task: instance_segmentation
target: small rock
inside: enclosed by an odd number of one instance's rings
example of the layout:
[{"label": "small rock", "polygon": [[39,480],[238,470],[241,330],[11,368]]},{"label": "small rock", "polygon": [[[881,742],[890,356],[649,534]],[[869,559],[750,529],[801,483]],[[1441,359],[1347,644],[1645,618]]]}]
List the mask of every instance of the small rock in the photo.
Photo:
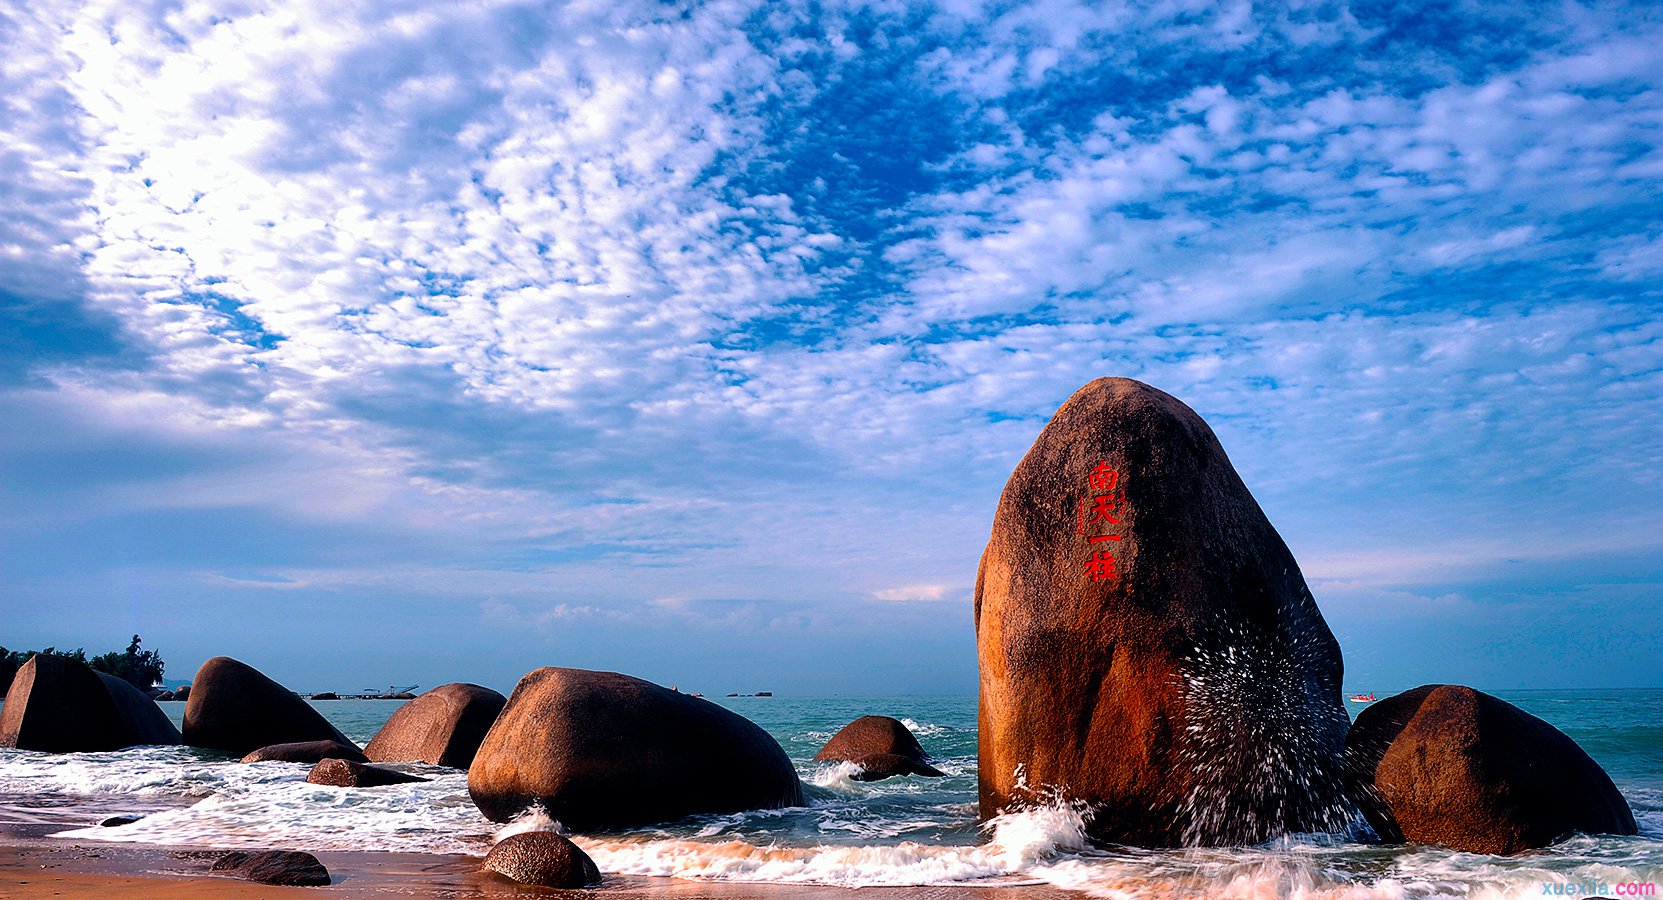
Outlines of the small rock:
[{"label": "small rock", "polygon": [[115,827],[134,823],[139,821],[144,817],[140,815],[123,814],[109,817],[102,820],[98,823],[100,827]]},{"label": "small rock", "polygon": [[334,692],[321,692],[310,695],[310,699],[315,701],[334,700],[338,700],[339,696]]},{"label": "small rock", "polygon": [[316,763],[326,759],[343,759],[362,763],[368,761],[364,754],[355,747],[328,740],[267,745],[243,756],[241,763],[272,761],[303,763]]},{"label": "small rock", "polygon": [[483,862],[483,868],[518,882],[556,888],[577,888],[595,884],[601,880],[599,871],[592,859],[580,848],[562,835],[539,831],[516,834],[496,844]]},{"label": "small rock", "polygon": [[326,786],[367,788],[406,783],[424,782],[428,779],[384,768],[367,765],[347,759],[325,758],[318,762],[307,776],[307,782]]},{"label": "small rock", "polygon": [[297,886],[321,886],[330,884],[331,879],[327,870],[313,854],[297,851],[267,851],[261,852],[235,851],[225,854],[211,865],[212,872],[266,884]]},{"label": "small rock", "polygon": [[858,781],[873,781],[894,776],[914,774],[932,777],[945,777],[944,773],[927,763],[928,756],[908,727],[899,720],[886,716],[862,716],[849,723],[828,741],[814,758],[820,761],[849,761],[861,766],[862,772],[851,777]]},{"label": "small rock", "polygon": [[851,776],[852,780],[865,782],[881,780],[891,777],[906,775],[919,775],[929,777],[945,777],[945,773],[928,764],[912,758],[892,753],[873,753],[849,761],[860,767],[860,771]]}]

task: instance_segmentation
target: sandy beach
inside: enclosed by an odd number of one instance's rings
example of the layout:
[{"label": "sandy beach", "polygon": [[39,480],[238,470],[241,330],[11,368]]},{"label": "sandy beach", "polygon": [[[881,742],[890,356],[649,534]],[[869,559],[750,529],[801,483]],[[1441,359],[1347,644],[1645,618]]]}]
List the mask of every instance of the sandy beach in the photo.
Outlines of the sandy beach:
[{"label": "sandy beach", "polygon": [[276,887],[208,875],[208,867],[221,851],[165,847],[93,845],[6,835],[0,849],[0,895],[20,898],[97,897],[109,900],[228,898],[304,897],[357,898],[427,897],[461,900],[547,896],[611,898],[681,898],[685,900],[715,900],[719,898],[771,898],[775,900],[830,900],[859,897],[863,900],[1021,897],[1025,900],[1049,900],[1073,894],[1047,886],[953,886],[857,889],[820,886],[699,882],[669,878],[610,876],[600,889],[564,891],[520,885],[478,871],[478,858],[431,854],[325,852],[316,854],[330,871],[334,882],[327,887]]},{"label": "sandy beach", "polygon": [[479,870],[479,858],[467,855],[381,852],[319,852],[315,854],[330,872],[333,883],[323,887],[276,887],[209,874],[210,865],[226,850],[207,848],[85,842],[49,837],[65,825],[0,823],[0,898],[95,897],[107,900],[226,898],[328,897],[334,898],[445,898],[451,900],[540,897],[634,898],[816,900],[859,897],[864,900],[1020,897],[1024,900],[1048,900],[1075,895],[1047,885],[966,885],[847,888],[827,886],[708,882],[671,878],[609,875],[600,888],[568,891],[521,885]]}]

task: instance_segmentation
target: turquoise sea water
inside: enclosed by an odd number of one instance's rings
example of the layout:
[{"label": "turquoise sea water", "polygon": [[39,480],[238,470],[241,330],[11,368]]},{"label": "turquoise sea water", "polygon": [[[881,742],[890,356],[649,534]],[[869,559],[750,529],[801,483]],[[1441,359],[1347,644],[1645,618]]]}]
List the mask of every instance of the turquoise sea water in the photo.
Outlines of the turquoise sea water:
[{"label": "turquoise sea water", "polygon": [[[1576,836],[1546,851],[1509,858],[1478,856],[1425,847],[1384,847],[1326,835],[1297,836],[1254,847],[1181,851],[1089,847],[1076,811],[1062,807],[1029,811],[980,824],[976,817],[975,697],[815,698],[710,698],[768,729],[794,760],[807,787],[808,807],[693,818],[649,828],[577,837],[605,871],[710,879],[846,884],[1045,883],[1079,891],[1083,896],[1400,897],[1524,897],[1567,886],[1663,883],[1663,690],[1496,692],[1565,731],[1605,767],[1634,808],[1643,833],[1636,837]],[[59,808],[150,813],[136,825],[71,832],[75,837],[209,845],[483,853],[503,829],[482,819],[467,797],[465,772],[418,765],[402,767],[434,779],[423,784],[355,791],[307,785],[306,766],[278,763],[243,765],[215,754],[183,748],[142,748],[116,753],[55,756],[0,750],[0,816],[27,806],[26,797],[53,797]],[[863,714],[889,714],[906,721],[949,778],[854,782],[847,764],[813,763],[814,752],[844,723]],[[351,737],[366,742],[399,704],[393,701],[314,701],[313,705]],[[178,722],[184,703],[161,705]],[[520,827],[551,827],[533,816]]]}]

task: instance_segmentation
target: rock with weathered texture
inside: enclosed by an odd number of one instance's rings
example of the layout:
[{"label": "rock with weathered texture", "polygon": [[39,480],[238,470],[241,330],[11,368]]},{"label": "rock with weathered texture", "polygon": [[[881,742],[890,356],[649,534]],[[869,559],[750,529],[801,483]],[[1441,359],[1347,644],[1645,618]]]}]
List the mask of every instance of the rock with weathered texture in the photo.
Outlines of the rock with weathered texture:
[{"label": "rock with weathered texture", "polygon": [[320,785],[365,788],[430,781],[429,779],[397,771],[340,758],[325,758],[317,763],[307,776],[307,782]]},{"label": "rock with weathered texture", "polygon": [[1182,402],[1147,385],[1125,378],[1103,378],[1082,387],[1052,418],[1006,484],[977,577],[975,608],[980,676],[979,737],[980,807],[984,816],[1061,796],[1091,805],[1088,833],[1099,840],[1152,847],[1254,843],[1280,833],[1338,828],[1348,818],[1340,760],[1349,719],[1341,703],[1341,654],[1290,553],[1236,472],[1209,426]]},{"label": "rock with weathered texture", "polygon": [[328,759],[340,759],[363,763],[368,761],[362,752],[354,746],[330,740],[320,740],[269,745],[257,749],[244,756],[240,761],[244,763],[273,762],[305,763],[312,764]]},{"label": "rock with weathered texture", "polygon": [[1347,755],[1358,803],[1371,826],[1385,841],[1435,844],[1467,852],[1505,855],[1546,846],[1572,833],[1636,834],[1636,823],[1630,808],[1605,771],[1569,737],[1546,722],[1498,698],[1464,686],[1430,684],[1377,702],[1360,713],[1347,740]]},{"label": "rock with weathered texture", "polygon": [[465,769],[469,767],[481,743],[508,700],[499,693],[477,685],[456,682],[435,688],[400,707],[366,746],[364,751],[370,760],[378,762],[421,762]]},{"label": "rock with weathered texture", "polygon": [[132,738],[132,745],[177,745],[182,742],[180,731],[154,701],[125,680],[99,671],[98,676],[112,700],[121,726]]},{"label": "rock with weathered texture", "polygon": [[578,888],[598,884],[601,878],[598,868],[587,854],[565,837],[549,832],[536,831],[515,834],[496,844],[488,854],[481,867],[520,883],[567,889]]},{"label": "rock with weathered texture", "polygon": [[98,752],[150,744],[172,745],[180,743],[180,734],[153,701],[125,681],[93,670],[76,659],[54,655],[36,655],[20,667],[0,709],[0,746],[48,752]]},{"label": "rock with weathered texture", "polygon": [[313,854],[297,851],[233,851],[217,859],[211,866],[211,871],[217,874],[271,885],[292,886],[321,886],[330,884],[329,872]]},{"label": "rock with weathered texture", "polygon": [[720,706],[625,675],[566,668],[541,668],[523,677],[487,735],[469,770],[469,791],[475,803],[492,821],[506,822],[536,802],[553,818],[577,830],[646,824],[698,813],[720,813],[801,805],[801,786],[791,762],[773,738],[757,725]]},{"label": "rock with weathered texture", "polygon": [[946,774],[928,764],[928,756],[915,736],[903,722],[888,716],[863,716],[852,721],[831,738],[814,757],[820,761],[846,761],[856,763],[862,770],[851,778],[860,781],[873,781],[901,775],[919,775],[942,778]]},{"label": "rock with weathered texture", "polygon": [[271,745],[317,741],[333,741],[357,750],[356,745],[298,696],[245,663],[226,657],[217,657],[205,662],[193,680],[184,716],[183,741],[190,746],[213,749],[241,756]]}]

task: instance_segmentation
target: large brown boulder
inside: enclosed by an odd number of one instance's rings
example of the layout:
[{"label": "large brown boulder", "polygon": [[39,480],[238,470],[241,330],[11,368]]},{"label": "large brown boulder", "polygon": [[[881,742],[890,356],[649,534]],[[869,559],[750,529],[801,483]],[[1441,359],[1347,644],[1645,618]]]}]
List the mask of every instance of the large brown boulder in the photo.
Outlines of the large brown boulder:
[{"label": "large brown boulder", "polygon": [[1105,377],[1085,385],[1058,410],[1016,469],[1003,492],[977,579],[975,606],[980,676],[979,741],[980,808],[984,817],[1058,796],[1091,804],[1088,833],[1099,840],[1151,847],[1251,843],[1285,832],[1336,829],[1348,819],[1340,760],[1349,719],[1341,703],[1341,654],[1289,551],[1235,471],[1210,427],[1180,400],[1135,380]]},{"label": "large brown boulder", "polygon": [[154,702],[125,681],[93,670],[78,660],[55,655],[36,655],[20,667],[0,709],[0,746],[49,752],[99,752],[146,744],[179,744],[180,734]]},{"label": "large brown boulder", "polygon": [[1546,722],[1498,698],[1464,686],[1426,685],[1375,703],[1360,713],[1347,739],[1347,755],[1358,801],[1368,822],[1385,841],[1435,844],[1467,852],[1505,855],[1542,847],[1574,832],[1636,834],[1636,823],[1629,807],[1605,771],[1570,738]]},{"label": "large brown boulder", "polygon": [[536,831],[515,834],[496,844],[483,861],[482,868],[521,883],[564,889],[579,888],[599,883],[601,878],[598,868],[587,854],[565,837],[550,832]]},{"label": "large brown boulder", "polygon": [[455,682],[435,688],[400,707],[366,746],[365,752],[369,759],[378,762],[421,762],[464,769],[469,767],[479,746],[508,700],[499,693],[477,685]]},{"label": "large brown boulder", "polygon": [[909,728],[902,722],[891,717],[868,715],[853,720],[830,739],[814,757],[819,761],[845,761],[854,763],[862,768],[853,780],[872,781],[899,775],[919,775],[942,778],[946,774],[928,764],[928,756]]},{"label": "large brown boulder", "polygon": [[698,813],[719,813],[802,805],[801,786],[790,760],[770,735],[754,723],[715,704],[622,674],[553,667],[535,670],[520,681],[480,747],[469,771],[469,793],[486,817],[503,823],[537,802],[555,819],[578,830],[646,824]]},{"label": "large brown boulder", "polygon": [[298,696],[245,663],[226,657],[216,657],[205,662],[192,682],[184,717],[183,742],[191,746],[219,750],[239,756],[269,745],[324,740],[330,740],[356,749],[356,745]]}]

